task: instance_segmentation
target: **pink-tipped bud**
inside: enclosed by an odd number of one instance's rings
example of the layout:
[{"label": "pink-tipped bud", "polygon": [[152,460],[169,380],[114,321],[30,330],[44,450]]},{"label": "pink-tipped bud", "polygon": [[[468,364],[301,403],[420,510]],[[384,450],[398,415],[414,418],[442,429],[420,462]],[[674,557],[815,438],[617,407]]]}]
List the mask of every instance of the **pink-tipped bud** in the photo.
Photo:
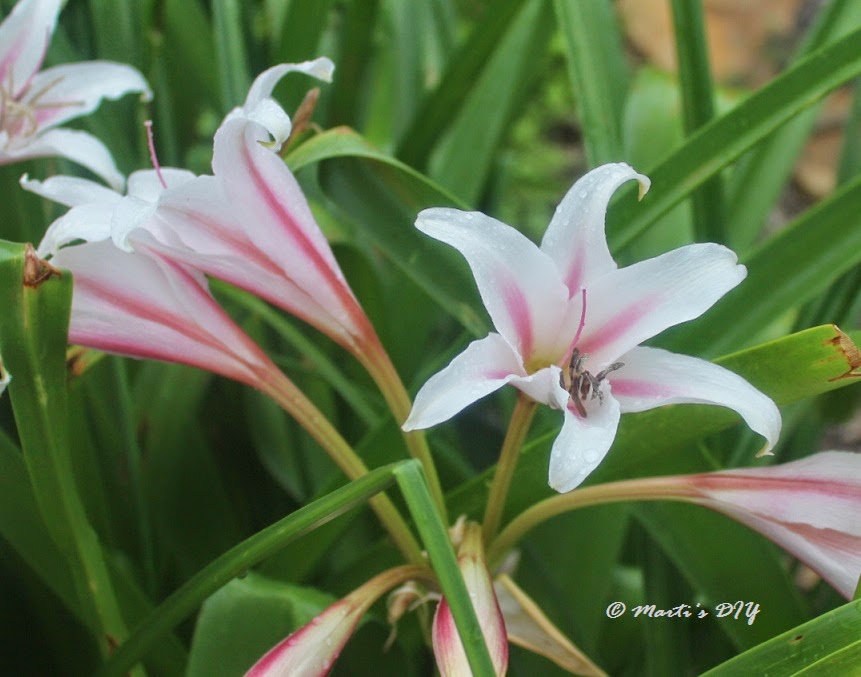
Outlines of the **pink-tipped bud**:
[{"label": "pink-tipped bud", "polygon": [[418,566],[402,566],[383,572],[325,610],[306,625],[293,633],[271,649],[247,671],[244,677],[323,677],[328,674],[345,645],[355,630],[362,617],[378,598],[395,586],[423,572]]},{"label": "pink-tipped bud", "polygon": [[[485,559],[480,525],[471,523],[466,525],[463,540],[458,552],[458,563],[480,624],[489,653],[497,675],[505,675],[508,663],[508,645],[504,620],[494,591],[493,584]],[[459,677],[472,674],[449,606],[444,597],[438,606],[433,623],[432,636],[434,651],[438,667],[443,677]]]}]

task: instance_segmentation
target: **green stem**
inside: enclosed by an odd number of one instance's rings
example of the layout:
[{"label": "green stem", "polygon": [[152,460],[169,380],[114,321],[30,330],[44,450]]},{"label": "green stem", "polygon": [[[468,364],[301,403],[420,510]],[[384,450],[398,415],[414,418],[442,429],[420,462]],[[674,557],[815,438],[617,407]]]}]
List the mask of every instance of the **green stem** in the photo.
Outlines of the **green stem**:
[{"label": "green stem", "polygon": [[514,471],[518,460],[521,447],[529,428],[531,421],[536,409],[536,402],[525,395],[519,394],[502,447],[490,490],[483,525],[485,542],[491,542],[499,529]]},{"label": "green stem", "polygon": [[[393,415],[399,426],[407,419],[412,408],[412,402],[394,366],[382,345],[377,340],[375,345],[366,347],[365,351],[357,351],[357,356],[377,384]],[[403,433],[407,448],[411,456],[421,463],[434,502],[444,522],[448,525],[448,519],[444,496],[436,467],[423,431],[411,431]]]},{"label": "green stem", "polygon": [[685,476],[662,477],[628,480],[587,487],[549,498],[532,506],[512,520],[492,543],[488,552],[488,562],[491,570],[513,546],[531,530],[540,524],[556,516],[579,508],[621,501],[660,500],[692,501],[695,493],[686,482]]},{"label": "green stem", "polygon": [[[260,375],[259,387],[297,421],[321,446],[350,480],[358,479],[368,474],[369,470],[362,460],[329,421],[305,395],[281,372],[274,366]],[[395,544],[408,561],[417,565],[424,565],[425,561],[418,543],[408,525],[392,502],[384,495],[379,495],[368,501]]]}]

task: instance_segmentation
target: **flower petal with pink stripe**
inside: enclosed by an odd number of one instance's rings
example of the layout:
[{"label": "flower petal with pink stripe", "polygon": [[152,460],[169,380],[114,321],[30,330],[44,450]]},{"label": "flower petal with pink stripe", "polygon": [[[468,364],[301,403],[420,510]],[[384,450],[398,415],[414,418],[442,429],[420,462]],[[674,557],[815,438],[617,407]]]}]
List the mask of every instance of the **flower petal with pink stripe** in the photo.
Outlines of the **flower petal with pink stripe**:
[{"label": "flower petal with pink stripe", "polygon": [[745,278],[746,271],[732,251],[718,244],[692,244],[620,269],[610,255],[604,230],[606,209],[615,190],[628,180],[637,180],[642,198],[650,181],[624,163],[601,166],[577,181],[561,202],[539,247],[515,229],[480,213],[438,208],[421,211],[416,222],[417,229],[461,251],[472,271],[481,297],[498,333],[473,343],[420,390],[404,429],[423,429],[446,420],[471,403],[508,383],[537,401],[564,412],[564,424],[551,450],[549,483],[561,493],[575,488],[596,468],[613,444],[620,414],[675,403],[707,403],[734,408],[766,441],[765,452],[775,444],[781,427],[780,415],[773,402],[738,376],[708,362],[639,347],[642,342],[675,325],[698,317]]}]

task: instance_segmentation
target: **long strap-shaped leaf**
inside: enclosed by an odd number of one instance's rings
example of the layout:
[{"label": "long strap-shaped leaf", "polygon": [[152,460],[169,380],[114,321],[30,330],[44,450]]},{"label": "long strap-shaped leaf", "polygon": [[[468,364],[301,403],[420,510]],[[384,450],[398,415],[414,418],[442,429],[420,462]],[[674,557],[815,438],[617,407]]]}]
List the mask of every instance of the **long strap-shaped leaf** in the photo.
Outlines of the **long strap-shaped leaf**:
[{"label": "long strap-shaped leaf", "polygon": [[394,481],[396,471],[403,466],[413,464],[412,460],[373,469],[368,474],[309,504],[240,543],[214,560],[179,588],[134,629],[127,642],[121,645],[98,674],[105,676],[122,676],[145,655],[151,645],[195,610],[211,594],[230,580],[266,558],[301,536],[332,520],[384,490]]},{"label": "long strap-shaped leaf", "polygon": [[39,510],[51,536],[68,561],[74,578],[81,612],[104,654],[109,651],[111,643],[123,641],[126,630],[112,586],[98,537],[89,521],[77,487],[68,439],[65,359],[73,280],[67,275],[61,277],[43,268],[30,246],[0,241],[0,308],[4,309],[0,323],[0,347],[6,367],[13,377],[9,390],[25,462]]},{"label": "long strap-shaped leaf", "polygon": [[626,190],[626,196],[611,213],[610,239],[612,248],[617,249],[627,244],[638,234],[704,182],[728,165],[763,138],[838,86],[861,73],[861,29],[857,29],[834,43],[816,51],[751,96],[730,112],[705,126],[657,166],[646,172],[652,180],[650,193],[640,205],[636,203],[634,190]]}]

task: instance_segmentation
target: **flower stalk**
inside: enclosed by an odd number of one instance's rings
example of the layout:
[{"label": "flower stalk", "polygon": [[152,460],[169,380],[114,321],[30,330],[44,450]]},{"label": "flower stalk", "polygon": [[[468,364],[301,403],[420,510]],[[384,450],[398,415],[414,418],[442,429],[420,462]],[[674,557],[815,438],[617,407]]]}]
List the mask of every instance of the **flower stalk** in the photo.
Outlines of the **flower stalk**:
[{"label": "flower stalk", "polygon": [[485,542],[490,543],[498,531],[504,511],[506,501],[523,442],[527,434],[538,403],[521,393],[518,397],[500,453],[488,498],[483,525],[483,530]]}]

